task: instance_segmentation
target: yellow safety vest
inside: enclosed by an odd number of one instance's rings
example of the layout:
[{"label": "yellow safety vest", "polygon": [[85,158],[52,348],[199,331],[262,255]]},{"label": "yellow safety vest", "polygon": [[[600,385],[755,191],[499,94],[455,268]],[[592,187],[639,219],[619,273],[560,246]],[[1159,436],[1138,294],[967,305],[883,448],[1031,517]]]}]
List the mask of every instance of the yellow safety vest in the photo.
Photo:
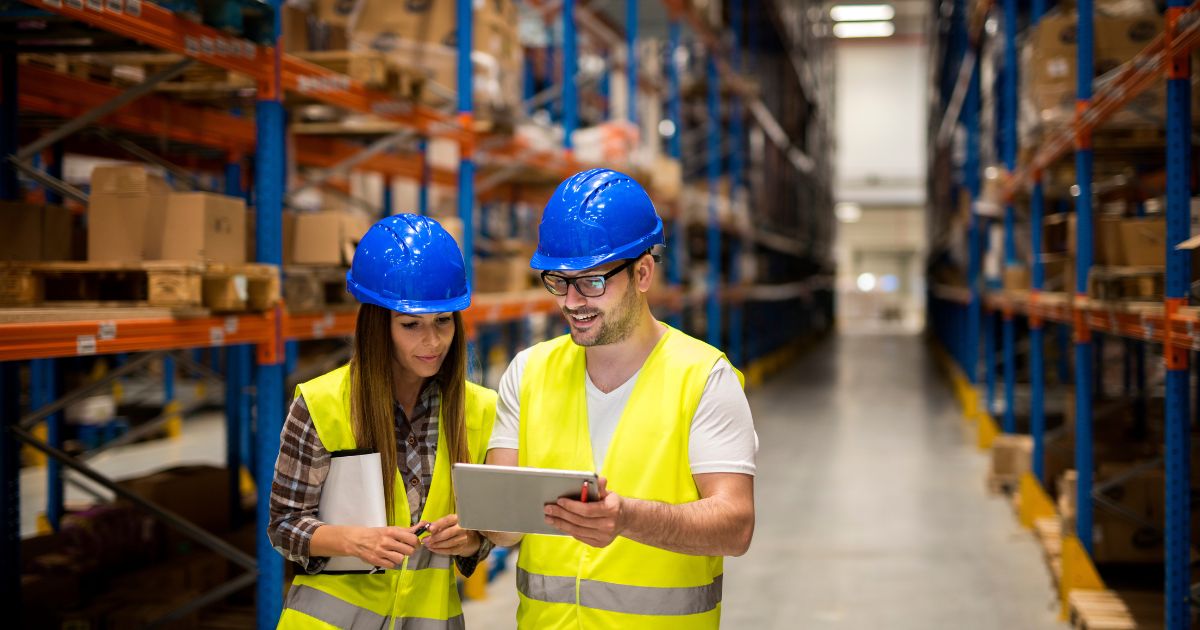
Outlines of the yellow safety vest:
[{"label": "yellow safety vest", "polygon": [[[450,557],[434,554],[422,546],[399,569],[374,573],[296,575],[287,597],[278,628],[318,628],[408,630],[443,630],[464,628],[462,610]],[[350,421],[350,381],[347,365],[298,386],[297,393],[303,395],[318,435],[324,447],[330,452],[357,449]],[[467,382],[465,406],[468,448],[473,462],[482,463],[495,419],[496,392]],[[432,482],[421,519],[431,522],[453,512],[454,504],[450,473],[451,463],[444,438],[445,433],[439,411],[439,434]],[[411,526],[410,511],[404,482],[398,479],[394,485],[393,509],[389,523],[404,527]]]},{"label": "yellow safety vest", "polygon": [[[519,594],[518,627],[532,629],[691,629],[719,627],[723,558],[674,553],[620,537],[600,550],[569,537],[525,535],[519,555],[517,581]],[[720,351],[677,330],[669,329],[646,360],[613,436],[600,475],[607,477],[607,488],[623,496],[677,505],[700,499],[688,462],[690,425],[713,366],[724,356]],[[594,465],[588,425],[584,349],[565,336],[535,346],[530,353],[520,388],[519,464],[525,466],[559,469],[591,470]]]}]

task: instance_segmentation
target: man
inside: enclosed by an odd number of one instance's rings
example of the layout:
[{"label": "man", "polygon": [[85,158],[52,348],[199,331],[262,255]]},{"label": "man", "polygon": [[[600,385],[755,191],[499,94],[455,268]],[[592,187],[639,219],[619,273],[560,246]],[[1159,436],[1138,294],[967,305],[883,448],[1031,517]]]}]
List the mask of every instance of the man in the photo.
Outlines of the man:
[{"label": "man", "polygon": [[[645,191],[628,176],[604,168],[579,173],[561,184],[546,207],[540,227],[538,249],[531,261],[568,320],[571,334],[533,346],[515,357],[501,381],[496,423],[486,462],[492,464],[598,471],[601,496],[587,503],[564,499],[545,508],[546,521],[570,537],[530,535],[523,537],[517,572],[519,595],[518,625],[523,628],[711,628],[719,626],[723,555],[742,555],[750,544],[754,523],[753,484],[757,440],[741,377],[720,351],[655,320],[646,301],[657,264],[652,250],[663,245],[663,225]],[[521,536],[488,534],[497,544],[514,545]]]}]

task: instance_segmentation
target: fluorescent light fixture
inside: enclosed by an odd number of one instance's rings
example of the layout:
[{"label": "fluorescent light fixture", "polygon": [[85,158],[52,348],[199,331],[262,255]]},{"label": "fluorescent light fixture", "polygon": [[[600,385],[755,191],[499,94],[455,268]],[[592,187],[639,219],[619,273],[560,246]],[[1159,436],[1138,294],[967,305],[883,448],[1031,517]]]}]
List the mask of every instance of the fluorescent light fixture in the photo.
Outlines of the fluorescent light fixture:
[{"label": "fluorescent light fixture", "polygon": [[831,8],[830,15],[833,21],[841,22],[889,21],[895,17],[895,9],[889,4],[856,4],[854,5],[838,5]]},{"label": "fluorescent light fixture", "polygon": [[862,218],[862,209],[859,204],[851,202],[840,202],[835,205],[835,215],[838,220],[844,223],[856,223]]},{"label": "fluorescent light fixture", "polygon": [[841,22],[833,25],[833,35],[838,38],[879,38],[892,36],[895,31],[894,23],[883,21],[873,22]]}]

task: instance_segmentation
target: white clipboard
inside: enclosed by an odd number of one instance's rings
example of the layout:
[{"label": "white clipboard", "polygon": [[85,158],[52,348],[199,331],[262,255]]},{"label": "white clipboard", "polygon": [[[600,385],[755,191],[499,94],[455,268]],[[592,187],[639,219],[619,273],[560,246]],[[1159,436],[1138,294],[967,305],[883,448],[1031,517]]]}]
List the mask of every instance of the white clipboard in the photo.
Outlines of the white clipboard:
[{"label": "white clipboard", "polygon": [[[330,468],[320,497],[317,518],[326,524],[371,527],[383,527],[388,526],[382,476],[381,460],[378,452],[366,449],[331,452]],[[378,569],[354,556],[336,556],[331,558],[321,573],[369,573]]]}]

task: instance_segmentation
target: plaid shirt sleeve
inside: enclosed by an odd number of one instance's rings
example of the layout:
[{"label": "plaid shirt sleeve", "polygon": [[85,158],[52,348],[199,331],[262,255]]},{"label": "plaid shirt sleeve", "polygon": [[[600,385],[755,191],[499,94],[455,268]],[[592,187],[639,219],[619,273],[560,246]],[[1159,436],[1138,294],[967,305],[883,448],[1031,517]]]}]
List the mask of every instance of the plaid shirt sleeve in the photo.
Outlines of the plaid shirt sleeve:
[{"label": "plaid shirt sleeve", "polygon": [[298,563],[309,575],[321,571],[328,562],[328,557],[310,557],[309,550],[313,532],[324,523],[316,518],[321,492],[330,467],[330,455],[321,442],[302,396],[297,396],[293,402],[281,433],[281,445],[275,468],[270,498],[270,519],[268,534],[274,548],[289,560]]}]

